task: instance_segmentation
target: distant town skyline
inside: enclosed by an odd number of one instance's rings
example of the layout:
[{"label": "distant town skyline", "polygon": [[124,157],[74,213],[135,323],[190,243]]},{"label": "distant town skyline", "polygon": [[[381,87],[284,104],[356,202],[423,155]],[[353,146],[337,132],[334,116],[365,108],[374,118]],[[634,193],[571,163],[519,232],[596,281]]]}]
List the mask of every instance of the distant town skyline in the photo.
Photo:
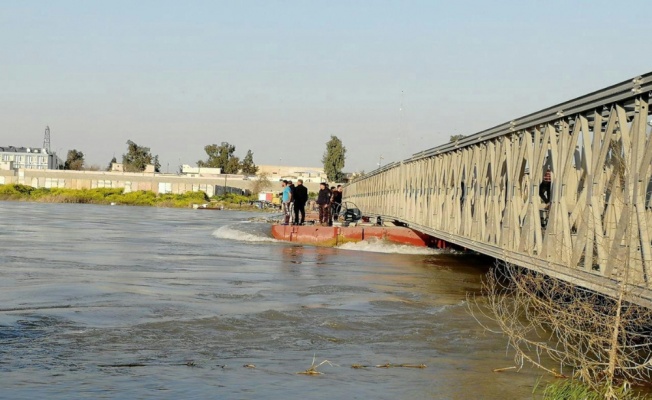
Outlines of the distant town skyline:
[{"label": "distant town skyline", "polygon": [[130,139],[159,155],[163,172],[206,158],[203,146],[226,141],[236,146],[236,155],[242,158],[250,148],[257,164],[319,166],[330,135],[339,136],[347,150],[346,172],[371,171],[378,166],[447,142],[450,135],[468,135],[652,70],[652,53],[642,50],[634,33],[648,31],[651,3],[637,0],[616,7],[612,2],[528,2],[360,1],[307,2],[139,1],[92,2],[64,0],[60,1],[3,1],[0,6],[0,146],[41,146],[46,125],[51,127],[51,148],[63,158],[70,148],[84,152],[87,164],[106,166],[114,155],[119,161]]}]

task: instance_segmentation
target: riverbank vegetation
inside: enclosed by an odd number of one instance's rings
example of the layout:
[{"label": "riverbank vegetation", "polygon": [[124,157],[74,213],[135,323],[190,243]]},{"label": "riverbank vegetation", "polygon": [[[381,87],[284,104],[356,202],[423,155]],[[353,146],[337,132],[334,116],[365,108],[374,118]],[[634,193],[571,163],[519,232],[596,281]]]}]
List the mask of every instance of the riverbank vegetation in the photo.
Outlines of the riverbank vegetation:
[{"label": "riverbank vegetation", "polygon": [[257,200],[254,195],[248,196],[231,193],[227,193],[222,195],[216,195],[211,198],[211,203],[207,206],[210,208],[219,208],[229,210],[262,210],[262,207],[259,209]]},{"label": "riverbank vegetation", "polygon": [[203,192],[189,192],[182,194],[157,194],[151,191],[138,191],[123,193],[123,188],[102,188],[90,189],[38,188],[17,184],[0,185],[0,200],[11,201],[28,201],[46,203],[70,203],[85,204],[145,206],[181,208],[190,208],[194,206],[203,205],[207,208],[212,208],[232,210],[252,210],[256,211],[262,209],[257,206],[255,196],[247,196],[230,193],[223,195],[217,195],[210,198]]},{"label": "riverbank vegetation", "polygon": [[561,379],[543,386],[537,385],[534,390],[535,394],[539,394],[543,400],[601,400],[611,398],[616,398],[622,400],[644,400],[649,398],[643,394],[636,394],[627,384],[614,388],[610,388],[603,386],[599,388],[595,388],[576,379]]},{"label": "riverbank vegetation", "polygon": [[0,200],[23,201],[29,201],[49,203],[108,204],[142,206],[173,207],[183,208],[190,207],[194,204],[206,204],[209,200],[204,192],[190,192],[183,194],[159,194],[149,191],[138,191],[123,193],[123,189],[117,188],[80,189],[80,190],[57,188],[35,188],[28,186],[16,184],[0,185]]},{"label": "riverbank vegetation", "polygon": [[615,296],[608,297],[594,291],[562,281],[532,270],[503,263],[489,271],[484,284],[484,298],[470,301],[472,313],[489,331],[494,324],[501,329],[492,331],[506,335],[509,347],[513,352],[516,366],[521,367],[525,364],[530,364],[559,379],[543,388],[544,399],[637,399],[650,398],[635,393],[629,388],[639,385],[647,385],[652,375],[652,311],[637,300],[634,279],[628,273],[628,263],[619,264],[622,274]]}]

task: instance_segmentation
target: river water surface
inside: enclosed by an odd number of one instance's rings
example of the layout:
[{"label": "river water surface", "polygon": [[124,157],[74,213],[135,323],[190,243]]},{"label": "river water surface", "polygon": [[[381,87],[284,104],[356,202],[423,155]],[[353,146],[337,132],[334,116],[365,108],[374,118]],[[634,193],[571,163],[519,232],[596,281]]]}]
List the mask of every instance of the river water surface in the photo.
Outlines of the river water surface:
[{"label": "river water surface", "polygon": [[[268,237],[269,225],[249,221],[253,213],[126,207],[0,202],[0,399],[301,399],[528,399],[539,373],[526,368],[518,372],[493,373],[491,369],[513,366],[504,337],[485,332],[467,312],[466,292],[477,293],[488,261],[480,257],[373,243],[349,245],[345,248],[322,248],[279,243]],[[376,368],[386,363],[415,365],[426,364],[426,368]],[[312,376],[297,374],[312,365],[314,359],[319,371],[324,375]],[[353,370],[353,363],[371,367]]]}]

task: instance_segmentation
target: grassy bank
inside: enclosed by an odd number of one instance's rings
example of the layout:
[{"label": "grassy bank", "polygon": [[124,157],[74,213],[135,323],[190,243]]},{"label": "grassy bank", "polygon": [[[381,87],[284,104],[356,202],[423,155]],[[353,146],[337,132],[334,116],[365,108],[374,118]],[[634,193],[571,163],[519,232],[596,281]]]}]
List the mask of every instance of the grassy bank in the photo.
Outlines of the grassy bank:
[{"label": "grassy bank", "polygon": [[55,188],[34,188],[29,186],[14,184],[7,185],[0,185],[0,200],[25,201],[52,203],[102,204],[111,204],[141,206],[173,207],[182,208],[192,207],[193,204],[200,204],[208,202],[208,198],[204,192],[191,192],[183,194],[162,194],[158,195],[150,191],[137,191],[123,194],[123,189],[100,188],[96,189],[83,189],[79,190]]},{"label": "grassy bank", "polygon": [[539,396],[535,396],[544,400],[601,400],[608,399],[631,400],[645,400],[650,398],[646,393],[639,393],[624,383],[623,386],[614,388],[602,387],[595,389],[580,381],[571,379],[560,379],[556,381],[542,386],[538,384],[533,392]]},{"label": "grassy bank", "polygon": [[182,208],[189,208],[196,204],[200,205],[209,203],[209,207],[234,210],[269,211],[271,210],[260,210],[249,202],[254,198],[230,193],[209,198],[204,192],[190,192],[183,194],[156,194],[150,191],[137,191],[123,194],[123,189],[115,188],[80,189],[80,190],[56,188],[35,188],[28,186],[16,184],[0,185],[0,200],[11,201],[26,201],[48,203],[67,203],[107,205],[111,204],[122,205]]}]

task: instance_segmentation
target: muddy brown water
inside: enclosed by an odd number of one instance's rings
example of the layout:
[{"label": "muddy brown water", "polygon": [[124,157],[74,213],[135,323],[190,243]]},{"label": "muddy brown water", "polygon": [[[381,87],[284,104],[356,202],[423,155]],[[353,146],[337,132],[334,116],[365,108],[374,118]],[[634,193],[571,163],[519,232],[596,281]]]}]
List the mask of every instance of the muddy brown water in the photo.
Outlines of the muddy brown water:
[{"label": "muddy brown water", "polygon": [[[488,259],[378,243],[349,244],[343,248],[321,248],[276,242],[268,236],[268,225],[247,221],[258,214],[130,207],[0,202],[0,399],[127,399],[528,399],[540,372],[525,368],[519,372],[493,373],[492,369],[513,365],[504,337],[485,332],[467,312],[466,294],[478,292]],[[317,369],[324,375],[312,376],[296,374],[310,367],[314,357],[315,364],[329,360]],[[423,365],[427,368],[375,368],[387,364]],[[360,369],[350,368],[355,364],[371,366]]]}]

